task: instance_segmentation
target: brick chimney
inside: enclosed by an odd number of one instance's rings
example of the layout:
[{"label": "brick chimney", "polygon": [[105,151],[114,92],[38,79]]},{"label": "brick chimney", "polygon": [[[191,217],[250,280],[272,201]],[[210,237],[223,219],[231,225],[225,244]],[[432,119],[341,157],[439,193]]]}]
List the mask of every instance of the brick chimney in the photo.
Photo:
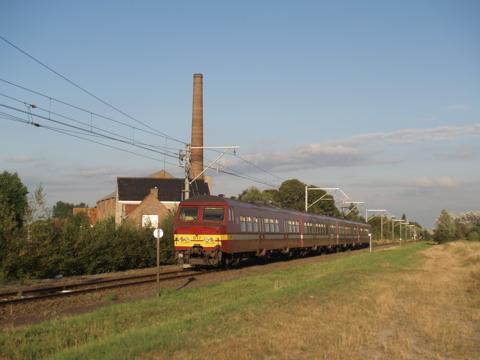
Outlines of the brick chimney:
[{"label": "brick chimney", "polygon": [[[192,131],[191,144],[192,148],[191,153],[192,158],[191,167],[191,175],[192,179],[198,176],[203,170],[203,149],[196,149],[192,147],[203,147],[203,75],[198,73],[193,75],[193,95],[192,118]],[[203,174],[198,178],[203,180]]]},{"label": "brick chimney", "polygon": [[150,194],[156,199],[158,199],[158,188],[156,187],[150,189]]}]

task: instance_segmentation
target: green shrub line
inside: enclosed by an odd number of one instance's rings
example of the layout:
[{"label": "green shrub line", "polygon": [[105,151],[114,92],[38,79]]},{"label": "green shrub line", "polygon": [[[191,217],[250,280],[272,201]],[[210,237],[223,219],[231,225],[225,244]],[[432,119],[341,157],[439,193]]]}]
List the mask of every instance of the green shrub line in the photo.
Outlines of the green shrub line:
[{"label": "green shrub line", "polygon": [[[113,218],[98,222],[94,227],[90,226],[88,217],[84,214],[79,214],[57,223],[51,220],[36,221],[29,226],[16,231],[12,234],[5,255],[1,258],[0,271],[4,279],[9,281],[21,279],[44,278],[51,278],[59,275],[66,276],[102,273],[154,266],[156,262],[156,244],[150,228],[140,228],[126,221],[117,227]],[[166,233],[161,242],[160,257],[162,264],[171,264],[174,260],[173,235],[173,214],[165,218],[161,225]]]},{"label": "green shrub line", "polygon": [[166,356],[198,342],[228,337],[237,334],[240,328],[238,324],[247,321],[249,317],[267,316],[269,310],[307,301],[310,296],[327,299],[333,296],[343,296],[362,284],[362,280],[379,273],[395,272],[414,265],[423,259],[419,251],[426,248],[426,244],[415,244],[405,247],[371,254],[363,253],[350,257],[333,259],[329,261],[277,270],[270,273],[252,275],[233,280],[197,288],[163,291],[161,297],[105,307],[94,312],[63,319],[49,321],[21,329],[4,331],[0,336],[0,357],[27,359],[51,357],[62,359],[100,358],[111,359],[127,359],[147,353],[156,352]]}]

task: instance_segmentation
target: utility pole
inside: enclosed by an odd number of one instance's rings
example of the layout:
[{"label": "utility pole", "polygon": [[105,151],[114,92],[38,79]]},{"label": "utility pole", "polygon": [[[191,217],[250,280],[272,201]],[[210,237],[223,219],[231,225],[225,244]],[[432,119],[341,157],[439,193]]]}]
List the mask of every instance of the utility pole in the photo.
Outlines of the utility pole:
[{"label": "utility pole", "polygon": [[[191,146],[190,144],[186,144],[184,152],[180,152],[180,160],[183,164],[185,171],[184,196],[183,200],[188,200],[190,197],[190,185],[196,180],[203,175],[206,170],[210,168],[229,150],[233,150],[234,155],[239,146]],[[224,149],[224,151],[220,153],[220,155],[203,169],[195,178],[191,179],[191,170],[192,166],[191,162],[192,158],[192,149]]]},{"label": "utility pole", "polygon": [[391,219],[390,219],[392,223],[392,242],[394,242],[395,235],[394,234],[394,222],[395,216],[391,216]]},{"label": "utility pole", "polygon": [[382,242],[383,238],[383,213],[380,217],[381,221],[381,234],[380,239]]},{"label": "utility pole", "polygon": [[[371,212],[387,213],[389,212],[385,209],[367,209],[366,207],[365,212],[365,222],[368,223],[368,213]],[[383,240],[383,213],[381,216],[381,232],[380,239]],[[373,217],[377,216],[378,215],[374,215]]]},{"label": "utility pole", "polygon": [[[321,187],[310,187],[309,185],[305,185],[305,212],[308,212],[308,209],[320,201],[335,201],[334,197],[331,193],[339,192],[343,196],[344,200],[343,199],[343,204],[353,204],[352,208],[345,216],[347,216],[350,212],[356,208],[358,210],[358,204],[364,204],[364,202],[356,201],[351,201],[349,197],[343,190],[339,188]],[[309,204],[309,198],[308,193],[312,190],[320,190],[326,192],[321,197],[317,199],[311,204]],[[326,197],[330,194],[331,199]]]},{"label": "utility pole", "polygon": [[[348,197],[342,190],[338,188],[310,187],[307,185],[305,185],[305,212],[307,212],[310,207],[314,205],[321,200],[334,201],[334,200],[332,195],[332,199],[326,199],[324,198],[328,195],[328,191],[340,191],[348,200]],[[326,193],[312,203],[309,206],[308,201],[308,191],[311,190],[321,190],[325,192]]]},{"label": "utility pole", "polygon": [[183,200],[188,200],[190,196],[190,183],[191,161],[191,146],[190,144],[186,144],[184,152],[180,152],[180,161],[184,163],[183,164],[185,172],[185,178],[183,196]]}]

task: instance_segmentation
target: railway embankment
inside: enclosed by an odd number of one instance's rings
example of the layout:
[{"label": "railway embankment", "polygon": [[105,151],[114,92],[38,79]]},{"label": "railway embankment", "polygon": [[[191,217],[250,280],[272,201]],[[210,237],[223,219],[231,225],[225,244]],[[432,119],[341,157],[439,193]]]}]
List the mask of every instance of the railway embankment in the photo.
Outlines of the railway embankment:
[{"label": "railway embankment", "polygon": [[480,354],[480,243],[455,242],[444,245],[413,244],[372,253],[362,252],[352,256],[333,258],[328,261],[314,261],[263,271],[258,267],[244,276],[192,288],[163,289],[160,297],[107,306],[89,313],[3,330],[0,334],[0,358],[20,359],[53,357],[60,358],[109,358],[113,359],[148,358],[193,358],[197,359],[252,358],[349,358],[477,358]]}]

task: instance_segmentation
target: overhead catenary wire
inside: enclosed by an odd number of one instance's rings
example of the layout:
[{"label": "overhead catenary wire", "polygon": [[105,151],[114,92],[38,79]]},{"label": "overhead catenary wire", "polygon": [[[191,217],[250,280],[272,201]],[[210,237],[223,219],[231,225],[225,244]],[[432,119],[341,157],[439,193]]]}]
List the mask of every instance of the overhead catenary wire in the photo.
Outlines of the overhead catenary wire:
[{"label": "overhead catenary wire", "polygon": [[176,158],[176,156],[157,150],[128,141],[113,137],[108,135],[102,134],[70,124],[57,120],[40,115],[24,110],[20,109],[4,104],[0,104],[0,106],[8,109],[22,113],[28,116],[32,116],[48,121],[72,128],[78,130],[84,131],[86,134],[90,133],[101,136],[105,138],[110,140],[119,142],[136,147],[149,151],[174,158]]},{"label": "overhead catenary wire", "polygon": [[241,160],[251,165],[257,169],[269,175],[278,179],[279,180],[284,181],[287,180],[275,174],[270,171],[266,170],[266,169],[261,167],[253,162],[249,160],[244,158],[237,154],[233,154],[233,156],[237,157]]},{"label": "overhead catenary wire", "polygon": [[[6,119],[41,128],[65,135],[103,146],[112,149],[131,154],[140,157],[158,162],[165,163],[172,166],[183,168],[184,166],[170,162],[150,156],[129,150],[116,146],[108,144],[81,136],[76,133],[72,133],[72,130],[62,129],[44,125],[9,114],[8,113],[0,112],[0,117]],[[254,182],[271,187],[276,187],[276,185],[272,184],[250,176],[239,173],[232,169],[227,170],[219,169],[218,171],[225,174]],[[89,135],[87,132],[85,135]],[[100,135],[98,136],[102,137],[104,136]]]},{"label": "overhead catenary wire", "polygon": [[7,84],[17,88],[31,93],[42,97],[49,100],[50,106],[52,101],[86,113],[90,116],[94,116],[99,118],[104,119],[129,128],[138,131],[159,137],[178,142],[185,145],[186,143],[183,141],[172,138],[170,136],[162,134],[141,128],[137,127],[133,125],[96,112],[73,104],[38,91],[26,87],[8,80],[1,78],[0,77],[0,81]]},{"label": "overhead catenary wire", "polygon": [[[80,137],[78,133],[72,133],[72,130],[69,130],[51,127],[17,117],[7,113],[0,112],[0,115],[7,116],[11,119],[8,120],[16,119],[16,121],[40,127],[80,139],[118,150],[135,155],[160,162],[163,162],[163,160],[128,150],[84,137],[87,135],[89,136],[94,135],[98,137],[110,139],[111,138],[101,134],[93,134],[85,129],[77,127],[72,127],[76,130],[80,131],[80,135],[85,135]],[[254,177],[248,175],[242,174],[235,170],[227,167],[228,170],[224,169],[217,170],[221,173],[237,177],[270,187],[277,187],[275,185]],[[57,123],[57,121],[35,114],[31,115],[42,118],[43,120],[50,121]],[[180,165],[165,161],[165,163],[178,167],[183,167]],[[20,109],[18,109],[23,115],[28,115],[28,112]],[[4,104],[0,104],[0,106],[4,106]],[[127,143],[128,145],[132,145],[131,143]],[[62,125],[62,122],[58,122]]]},{"label": "overhead catenary wire", "polygon": [[[88,95],[126,117],[138,123],[154,132],[154,134],[179,143],[185,144],[187,143],[160,131],[134,117],[103,99],[78,84],[66,76],[57,71],[4,37],[0,35],[0,39],[21,53],[37,63],[46,69],[64,80]],[[123,122],[101,115],[66,102],[27,88],[4,79],[0,79],[3,82],[22,89],[31,92],[49,99],[49,118],[43,117],[39,115],[26,112],[27,116],[33,116],[40,117],[46,120],[50,120],[51,108],[51,104],[52,100],[57,102],[88,113],[108,120],[113,121],[133,129],[133,134],[136,130],[141,131],[146,131],[145,129],[139,128]],[[219,170],[220,172],[257,182],[269,186],[277,186],[261,180],[256,179],[250,176],[240,174],[230,168],[231,171]],[[86,133],[85,135],[109,138],[103,134],[94,133],[85,129],[77,129]],[[281,179],[272,173],[245,159],[241,158],[242,160],[271,175]],[[115,138],[111,138],[110,140],[122,142],[132,146],[136,146],[135,141],[131,142],[126,141]],[[159,152],[165,156],[174,156]],[[67,126],[75,127],[71,125],[61,124]],[[146,150],[155,151],[147,148]]]},{"label": "overhead catenary wire", "polygon": [[37,58],[13,43],[1,35],[0,34],[0,39],[18,51],[31,59],[40,65],[61,78],[80,90],[96,99],[97,100],[107,106],[121,114],[130,119],[157,133],[161,134],[166,137],[172,140],[185,144],[185,142],[174,138],[164,133],[141,121],[108,102],[104,100],[90,91],[79,85],[75,82],[64,75],[55,70],[41,61]]},{"label": "overhead catenary wire", "polygon": [[[36,122],[32,122],[28,120],[6,113],[0,112],[0,118],[17,122],[22,123],[28,125],[32,125],[36,127],[41,128],[55,132],[72,137],[103,146],[112,149],[120,151],[134,155],[140,157],[151,160],[164,163],[164,160],[136,152],[116,146],[108,144],[98,141],[87,138],[77,135],[70,130],[47,126]],[[165,161],[165,163],[173,166],[182,168],[181,165]]]},{"label": "overhead catenary wire", "polygon": [[[244,162],[269,175],[281,181],[285,181],[287,179],[282,178],[279,176],[271,172],[249,160],[242,157],[236,153],[225,153],[232,156],[237,157]],[[214,149],[206,149],[212,151],[219,153],[221,153],[221,151]],[[270,187],[273,184],[269,184]],[[277,187],[277,185],[274,186]]]},{"label": "overhead catenary wire", "polygon": [[[224,166],[226,167],[220,168],[220,167],[216,169],[217,172],[226,174],[238,177],[243,179],[252,181],[259,184],[274,188],[279,187],[276,185],[268,182],[262,179],[259,179],[249,175],[243,174],[242,174],[237,170],[233,169],[230,167]],[[196,161],[192,161],[192,165],[194,163],[201,163]],[[209,159],[205,158],[207,161],[211,161]]]},{"label": "overhead catenary wire", "polygon": [[[55,112],[50,109],[46,109],[39,106],[35,104],[35,109],[48,113],[48,119],[51,120],[51,114],[73,122],[89,127],[89,129],[85,129],[82,131],[88,131],[92,133],[92,129],[98,130],[108,134],[117,136],[127,140],[131,139],[130,138],[112,131],[108,130],[95,126],[91,122],[87,123],[83,121]],[[169,149],[174,149],[167,147],[154,145],[146,143],[140,141],[136,141],[132,140],[134,143],[145,146],[163,150],[164,152],[169,153],[173,156],[177,157],[179,156],[178,149],[177,152],[169,151]],[[0,96],[2,96],[11,100],[22,104],[26,106],[33,106],[26,101],[18,98],[7,95],[0,92]],[[29,113],[29,116],[34,115]]]}]

